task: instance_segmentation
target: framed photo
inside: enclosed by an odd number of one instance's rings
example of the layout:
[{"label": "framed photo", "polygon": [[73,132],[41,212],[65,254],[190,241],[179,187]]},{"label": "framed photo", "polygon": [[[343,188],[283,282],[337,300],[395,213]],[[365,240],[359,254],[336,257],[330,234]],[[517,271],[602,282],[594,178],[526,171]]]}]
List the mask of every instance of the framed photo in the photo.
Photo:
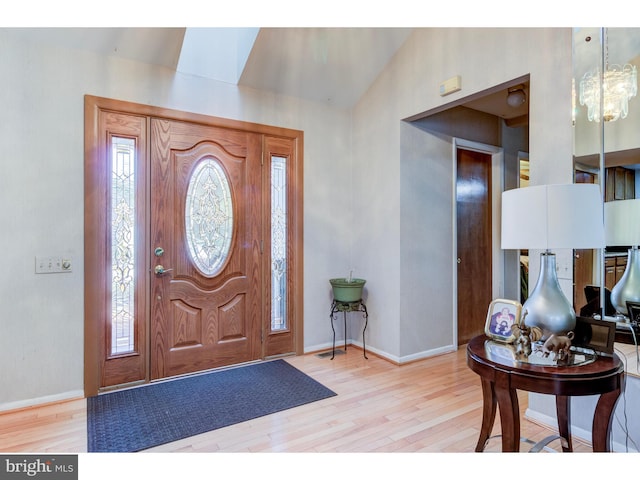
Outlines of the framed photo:
[{"label": "framed photo", "polygon": [[588,349],[594,351],[603,356],[612,356],[614,352],[614,346],[616,330],[616,321],[601,320],[590,317],[576,316],[576,325],[574,329],[574,337],[572,341],[572,348]]},{"label": "framed photo", "polygon": [[627,301],[626,304],[627,305],[629,321],[633,324],[640,324],[640,303],[629,301]]},{"label": "framed photo", "polygon": [[522,305],[516,301],[505,299],[495,299],[490,303],[485,326],[485,334],[492,339],[500,342],[509,343],[514,343],[515,337],[512,331],[512,325],[520,323],[521,317]]}]

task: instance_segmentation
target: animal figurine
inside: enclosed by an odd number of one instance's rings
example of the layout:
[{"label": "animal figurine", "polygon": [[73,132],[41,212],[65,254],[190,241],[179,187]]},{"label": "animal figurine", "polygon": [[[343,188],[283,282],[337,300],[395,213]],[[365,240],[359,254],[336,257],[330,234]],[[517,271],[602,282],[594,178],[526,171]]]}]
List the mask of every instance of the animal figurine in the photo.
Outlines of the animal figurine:
[{"label": "animal figurine", "polygon": [[532,342],[536,342],[542,338],[543,334],[543,330],[539,327],[533,326],[535,327],[530,327],[530,332],[529,336],[530,336]]},{"label": "animal figurine", "polygon": [[574,337],[574,332],[570,331],[565,335],[561,335],[551,334],[543,344],[543,351],[546,357],[552,352],[556,353],[557,358],[561,360],[565,358],[568,354],[571,346],[571,342]]},{"label": "animal figurine", "polygon": [[531,336],[530,338],[531,329],[525,325],[516,323],[512,325],[511,329],[513,334],[515,337],[515,351],[517,359],[526,359],[530,355],[532,350],[531,343]]},{"label": "animal figurine", "polygon": [[530,327],[524,324],[528,312],[525,309],[519,322],[512,325],[511,329],[512,333],[515,337],[515,344],[516,358],[520,360],[526,360],[532,352],[532,343],[536,342],[542,338],[542,331],[538,326]]}]

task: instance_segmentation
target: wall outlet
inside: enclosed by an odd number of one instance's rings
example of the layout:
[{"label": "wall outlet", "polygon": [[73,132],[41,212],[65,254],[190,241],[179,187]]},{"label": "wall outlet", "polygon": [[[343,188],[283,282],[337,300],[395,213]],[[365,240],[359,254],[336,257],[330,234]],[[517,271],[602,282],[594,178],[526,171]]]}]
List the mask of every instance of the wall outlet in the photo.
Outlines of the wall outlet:
[{"label": "wall outlet", "polygon": [[37,256],[35,262],[35,274],[52,273],[66,273],[72,271],[72,261],[70,257],[56,256]]}]

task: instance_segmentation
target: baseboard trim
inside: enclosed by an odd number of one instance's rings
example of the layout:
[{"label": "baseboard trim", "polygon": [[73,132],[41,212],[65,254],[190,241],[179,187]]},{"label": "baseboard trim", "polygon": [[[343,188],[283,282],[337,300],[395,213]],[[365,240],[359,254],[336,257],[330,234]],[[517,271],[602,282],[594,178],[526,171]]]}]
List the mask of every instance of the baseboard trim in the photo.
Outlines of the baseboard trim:
[{"label": "baseboard trim", "polygon": [[[555,431],[556,433],[558,431],[557,420],[555,416],[546,415],[530,409],[526,409],[525,413],[525,417],[535,423],[539,424]],[[575,426],[571,424],[571,434],[573,437],[577,437],[583,442],[589,445],[592,445],[592,432]],[[618,441],[611,441],[611,452],[632,452],[637,453],[636,449],[631,449],[626,445],[623,444]]]},{"label": "baseboard trim", "polygon": [[0,405],[0,412],[14,411],[49,404],[59,403],[71,400],[81,399],[84,398],[84,390],[75,390],[58,394],[12,402],[7,402]]},{"label": "baseboard trim", "polygon": [[[402,365],[453,352],[457,350],[456,346],[449,345],[401,357],[393,355],[370,346],[366,344],[366,352],[371,353],[381,358],[397,365]],[[316,353],[331,350],[333,346],[332,342],[305,348],[304,354]],[[362,342],[351,340],[347,340],[347,346],[353,346],[363,350]],[[337,348],[344,348],[344,341],[342,340],[334,346]]]}]

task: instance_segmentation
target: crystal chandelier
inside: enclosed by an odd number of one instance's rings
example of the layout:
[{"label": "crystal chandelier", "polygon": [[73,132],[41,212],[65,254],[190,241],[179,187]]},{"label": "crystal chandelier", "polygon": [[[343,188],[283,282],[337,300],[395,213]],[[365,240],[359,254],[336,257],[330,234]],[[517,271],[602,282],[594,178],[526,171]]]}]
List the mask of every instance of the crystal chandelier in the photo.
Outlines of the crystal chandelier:
[{"label": "crystal chandelier", "polygon": [[[605,122],[618,120],[627,116],[629,100],[637,95],[637,75],[636,66],[631,64],[619,65],[608,65],[608,48],[605,31],[605,69],[603,74],[598,67],[595,71],[585,73],[580,83],[579,101],[582,106],[586,105],[588,120],[599,122],[602,116]],[[602,104],[603,111],[601,116],[600,84],[602,84],[603,99]]]}]

